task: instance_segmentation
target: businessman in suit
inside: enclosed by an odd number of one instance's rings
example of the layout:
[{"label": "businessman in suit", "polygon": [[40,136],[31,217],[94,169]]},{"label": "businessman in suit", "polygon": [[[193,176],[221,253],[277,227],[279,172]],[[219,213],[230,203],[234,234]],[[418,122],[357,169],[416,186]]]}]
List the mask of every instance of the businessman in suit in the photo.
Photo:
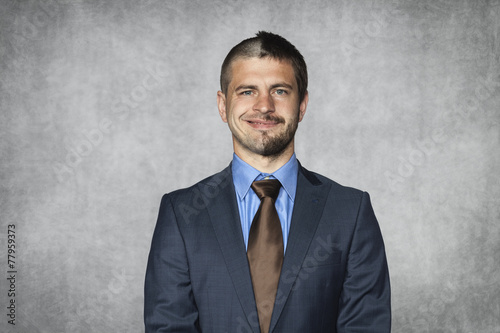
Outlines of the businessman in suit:
[{"label": "businessman in suit", "polygon": [[234,153],[232,162],[226,169],[190,187],[167,194],[162,198],[159,215],[152,242],[145,281],[145,332],[205,332],[223,333],[257,332],[304,333],[333,332],[390,332],[391,318],[389,277],[382,236],[367,193],[340,185],[301,166],[294,154],[294,134],[306,111],[308,101],[306,64],[298,50],[281,36],[266,32],[260,32],[254,37],[243,41],[231,50],[224,61],[221,71],[221,89],[216,96],[221,120],[227,123],[232,134]]}]

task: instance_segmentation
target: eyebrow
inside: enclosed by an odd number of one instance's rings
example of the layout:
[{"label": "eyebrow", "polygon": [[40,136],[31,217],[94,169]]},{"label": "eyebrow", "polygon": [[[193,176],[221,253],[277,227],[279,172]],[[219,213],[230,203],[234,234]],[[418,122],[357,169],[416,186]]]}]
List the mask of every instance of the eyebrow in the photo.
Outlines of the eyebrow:
[{"label": "eyebrow", "polygon": [[273,89],[281,87],[286,88],[292,90],[293,90],[293,89],[292,85],[288,84],[289,83],[281,82],[283,83],[278,83],[271,85],[271,89]]},{"label": "eyebrow", "polygon": [[257,86],[253,85],[241,85],[237,87],[236,86],[235,91],[244,90],[257,90]]}]

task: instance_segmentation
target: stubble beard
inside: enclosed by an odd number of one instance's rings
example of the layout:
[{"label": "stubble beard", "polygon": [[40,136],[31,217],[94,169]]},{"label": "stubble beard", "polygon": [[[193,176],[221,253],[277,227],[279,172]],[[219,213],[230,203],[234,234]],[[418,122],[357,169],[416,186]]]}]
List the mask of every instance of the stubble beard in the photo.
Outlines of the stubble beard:
[{"label": "stubble beard", "polygon": [[[249,136],[241,138],[237,136],[234,136],[239,143],[248,150],[256,154],[266,157],[272,158],[281,156],[288,147],[294,138],[294,136],[298,127],[298,115],[286,126],[285,130],[273,136],[272,134],[267,131],[261,131],[259,138],[255,139]],[[284,123],[283,119],[280,123]]]}]

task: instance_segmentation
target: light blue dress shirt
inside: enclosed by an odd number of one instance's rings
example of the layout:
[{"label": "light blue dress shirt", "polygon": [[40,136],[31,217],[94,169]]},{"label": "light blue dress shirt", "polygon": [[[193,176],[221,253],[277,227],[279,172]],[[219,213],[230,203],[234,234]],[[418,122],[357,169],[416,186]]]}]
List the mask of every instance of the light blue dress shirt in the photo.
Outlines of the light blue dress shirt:
[{"label": "light blue dress shirt", "polygon": [[241,224],[245,246],[248,247],[248,238],[251,224],[260,204],[260,200],[251,188],[252,181],[261,180],[268,176],[271,179],[278,179],[282,186],[275,204],[281,224],[285,251],[287,246],[287,242],[297,185],[298,162],[294,153],[289,161],[278,170],[272,174],[262,173],[242,160],[235,154],[233,154],[232,169],[232,175],[235,188]]}]

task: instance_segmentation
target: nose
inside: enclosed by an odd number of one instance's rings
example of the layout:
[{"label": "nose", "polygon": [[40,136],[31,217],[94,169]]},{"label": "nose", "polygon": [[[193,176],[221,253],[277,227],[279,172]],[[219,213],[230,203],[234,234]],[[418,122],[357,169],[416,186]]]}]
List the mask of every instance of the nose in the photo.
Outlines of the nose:
[{"label": "nose", "polygon": [[263,113],[274,112],[274,102],[270,94],[261,94],[258,98],[254,106],[254,110]]}]

